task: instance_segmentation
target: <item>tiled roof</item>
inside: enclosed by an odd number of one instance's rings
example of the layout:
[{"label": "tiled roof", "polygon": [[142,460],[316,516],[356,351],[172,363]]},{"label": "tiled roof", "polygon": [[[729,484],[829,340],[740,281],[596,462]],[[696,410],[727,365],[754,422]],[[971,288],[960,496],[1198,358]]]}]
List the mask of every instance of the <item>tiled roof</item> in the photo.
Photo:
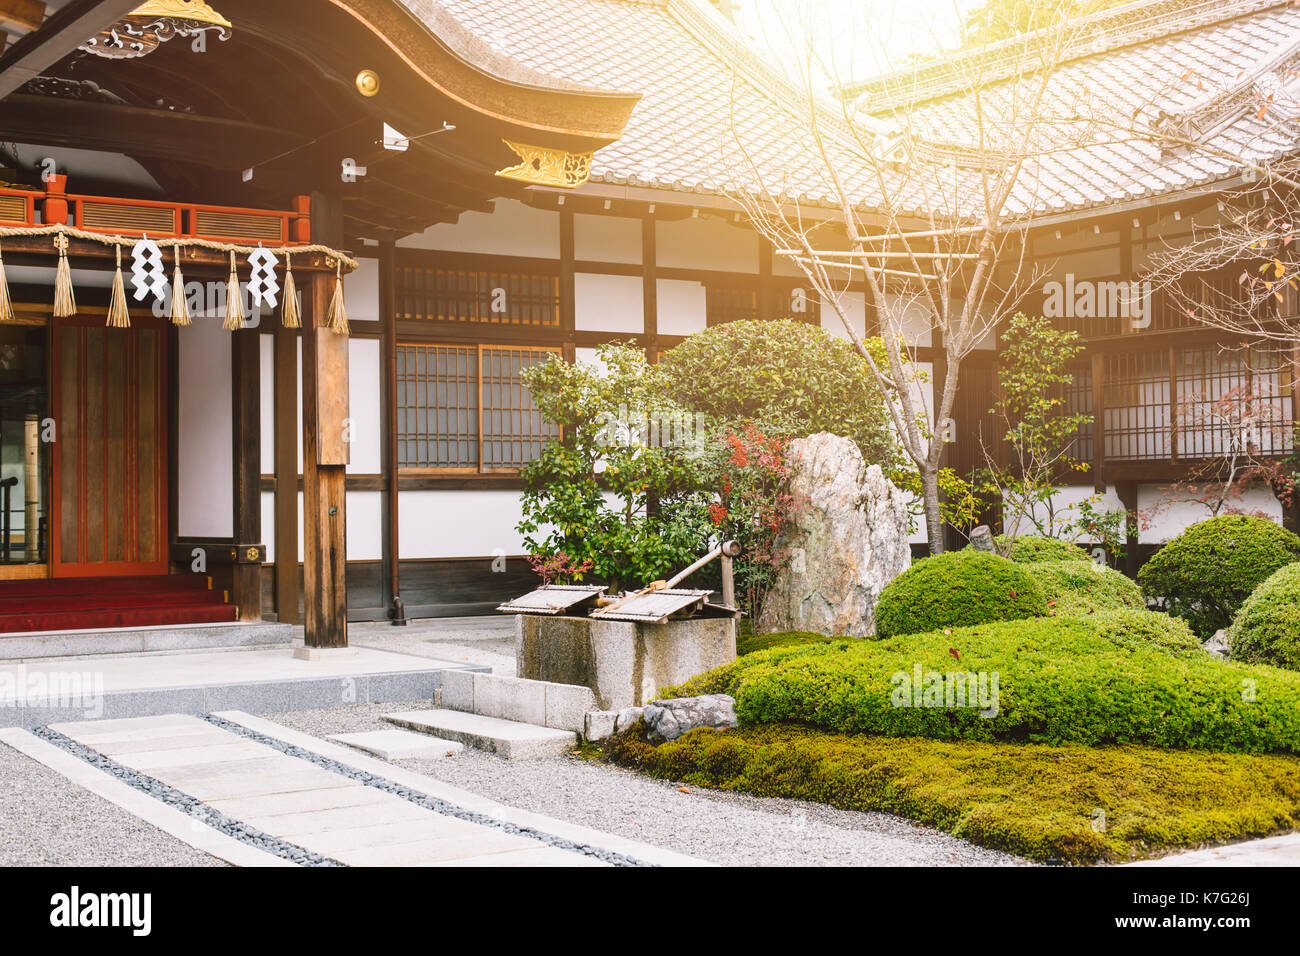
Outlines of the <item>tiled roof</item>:
[{"label": "tiled roof", "polygon": [[[1057,70],[1049,92],[1050,113],[1061,120],[1041,129],[1038,145],[1051,151],[1028,162],[1006,212],[1013,215],[1061,212],[1177,191],[1238,176],[1246,160],[1265,160],[1297,148],[1296,129],[1277,127],[1276,114],[1300,88],[1290,70],[1300,66],[1300,9],[1283,0],[1144,0],[1104,14],[1102,30],[1092,18],[1071,60]],[[715,195],[766,185],[771,192],[817,205],[836,205],[826,171],[813,155],[805,108],[795,89],[746,50],[738,34],[719,16],[687,0],[420,0],[434,3],[493,49],[544,74],[587,87],[635,92],[642,96],[620,140],[596,152],[592,181]],[[947,164],[974,140],[972,97],[950,80],[957,60],[926,64],[907,77],[925,76],[925,83],[912,86],[905,125],[921,140],[913,153]],[[841,123],[837,104],[821,103],[818,112],[850,191],[865,207],[877,204],[879,194],[865,145]],[[1080,116],[1102,114],[1145,123],[1159,118],[1204,140],[1204,147],[1163,153],[1154,144],[1080,122]],[[909,208],[935,208],[934,176],[915,160],[897,174]],[[892,108],[902,75],[861,86],[860,111],[895,121],[902,114]],[[994,80],[982,97],[986,110],[1023,89],[1028,79],[981,67],[981,75]],[[1257,87],[1275,92],[1273,112],[1258,120]],[[977,190],[977,170],[964,169],[957,173]],[[749,158],[761,168],[758,177],[748,167]]]}]

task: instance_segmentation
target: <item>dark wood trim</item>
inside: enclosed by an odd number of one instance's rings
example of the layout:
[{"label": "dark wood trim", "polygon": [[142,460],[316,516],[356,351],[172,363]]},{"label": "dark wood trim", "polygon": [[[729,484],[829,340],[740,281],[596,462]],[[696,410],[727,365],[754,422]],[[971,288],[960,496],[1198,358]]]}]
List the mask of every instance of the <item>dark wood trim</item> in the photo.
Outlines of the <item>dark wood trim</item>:
[{"label": "dark wood trim", "polygon": [[0,100],[55,64],[100,30],[109,26],[138,6],[137,0],[73,0],[59,9],[38,29],[22,37],[0,56]]},{"label": "dark wood trim", "polygon": [[647,216],[642,219],[642,263],[640,267],[643,279],[643,314],[644,332],[647,342],[647,347],[653,352],[658,350],[657,291],[657,239],[656,220],[651,216]]},{"label": "dark wood trim", "polygon": [[[299,396],[298,331],[277,324],[273,330],[274,468],[275,477],[268,489],[264,477],[262,489],[275,491],[274,520],[277,559],[286,552],[296,560],[290,562],[276,562],[274,582],[275,608],[280,623],[299,624],[297,595],[299,591],[298,562],[298,477],[299,473],[297,412]],[[304,290],[304,306],[308,291]],[[281,480],[286,491],[281,492]]]},{"label": "dark wood trim", "polygon": [[771,242],[765,236],[760,236],[758,247],[758,317],[762,320],[771,320],[777,318],[778,311],[773,280],[774,269],[773,264],[774,249]]},{"label": "dark wood trim", "polygon": [[395,413],[397,400],[396,363],[395,242],[386,237],[379,246],[379,309],[382,327],[380,424],[381,432],[381,478],[383,483],[382,526],[383,557],[381,579],[381,592],[385,598],[388,615],[393,624],[399,626],[407,624],[400,592],[399,483],[397,422]]},{"label": "dark wood trim", "polygon": [[560,304],[561,332],[566,342],[573,342],[576,324],[575,281],[575,227],[574,214],[571,209],[565,208],[560,210],[560,231],[559,235],[560,253],[559,269],[560,283]]},{"label": "dark wood trim", "polygon": [[1139,554],[1139,543],[1137,514],[1138,508],[1138,482],[1121,482],[1116,485],[1117,494],[1127,513],[1126,523],[1125,572],[1131,577],[1135,577],[1140,565]]},{"label": "dark wood trim", "polygon": [[[244,554],[265,555],[261,540],[260,474],[261,365],[260,360],[261,336],[257,328],[246,328],[230,334],[231,362],[233,509],[233,535],[236,549]],[[233,598],[238,619],[242,621],[261,620],[261,577],[257,565],[240,560],[236,565],[232,582]]]},{"label": "dark wood trim", "polygon": [[[169,541],[179,540],[179,395],[181,387],[179,376],[179,330],[169,322],[165,333],[168,388],[166,402],[168,446],[167,458],[168,532]],[[183,567],[188,570],[188,559]]]},{"label": "dark wood trim", "polygon": [[1091,354],[1091,380],[1093,403],[1093,447],[1092,470],[1094,478],[1094,492],[1100,494],[1105,494],[1107,470],[1105,454],[1106,441],[1105,422],[1105,363],[1101,354],[1095,351]]}]

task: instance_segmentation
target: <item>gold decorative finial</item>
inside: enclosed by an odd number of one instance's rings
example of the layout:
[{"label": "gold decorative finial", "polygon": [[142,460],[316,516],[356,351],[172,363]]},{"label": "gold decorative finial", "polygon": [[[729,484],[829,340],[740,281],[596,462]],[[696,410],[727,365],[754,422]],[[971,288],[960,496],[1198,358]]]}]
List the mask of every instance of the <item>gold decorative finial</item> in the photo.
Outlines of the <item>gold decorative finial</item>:
[{"label": "gold decorative finial", "polygon": [[380,77],[374,70],[368,69],[363,69],[356,75],[355,84],[357,89],[364,97],[373,97],[379,92],[380,86]]}]

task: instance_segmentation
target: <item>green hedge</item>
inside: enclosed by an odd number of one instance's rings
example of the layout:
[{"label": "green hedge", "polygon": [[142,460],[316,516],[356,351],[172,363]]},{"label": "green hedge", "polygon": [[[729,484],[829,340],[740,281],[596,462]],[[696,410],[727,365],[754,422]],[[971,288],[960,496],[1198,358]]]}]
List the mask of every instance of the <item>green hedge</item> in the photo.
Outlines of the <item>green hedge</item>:
[{"label": "green hedge", "polygon": [[1041,860],[1075,863],[1122,862],[1172,849],[1264,836],[1300,827],[1300,758],[1276,755],[1195,753],[1132,747],[1082,748],[836,735],[786,726],[746,728],[722,732],[698,730],[656,748],[631,732],[606,743],[608,758],[668,780],[754,795],[816,801],[849,810],[887,812],[937,827],[977,844]]},{"label": "green hedge", "polygon": [[1128,608],[1101,610],[1087,620],[1095,628],[1098,636],[1115,645],[1130,649],[1155,649],[1177,656],[1203,658],[1207,656],[1202,644],[1183,620],[1162,613]]},{"label": "green hedge", "polygon": [[937,629],[1045,616],[1048,609],[1042,589],[1021,565],[994,554],[967,549],[921,559],[887,585],[881,594],[875,612],[876,636],[882,638],[903,634],[923,633]]},{"label": "green hedge", "polygon": [[[1133,744],[1180,749],[1300,752],[1300,674],[1271,667],[1222,662],[1207,655],[1174,656],[1159,649],[1135,646],[1135,632],[1120,632],[1130,643],[1113,643],[1090,617],[1009,622],[880,641],[843,641],[759,651],[662,693],[667,696],[722,692],[736,697],[738,717],[743,725],[794,722],[842,733],[1058,744]],[[998,679],[997,714],[986,718],[976,707],[898,706],[913,701],[903,681],[911,682],[919,666],[924,682],[951,674],[984,674],[989,692],[993,673]]]},{"label": "green hedge", "polygon": [[1293,563],[1278,570],[1255,589],[1243,605],[1227,635],[1233,660],[1268,664],[1300,671],[1300,563]]},{"label": "green hedge", "polygon": [[836,639],[822,634],[810,632],[777,632],[765,634],[742,634],[737,637],[737,655],[742,656],[775,647],[808,645],[825,643]]},{"label": "green hedge", "polygon": [[1281,567],[1300,560],[1300,538],[1266,518],[1246,516],[1222,516],[1193,525],[1160,549],[1139,571],[1137,579],[1144,593],[1168,612],[1185,619],[1203,641],[1231,623],[1233,617],[1255,588]]},{"label": "green hedge", "polygon": [[1076,545],[1056,538],[1033,535],[1020,535],[1013,538],[1005,534],[997,536],[994,540],[998,553],[1018,563],[1027,563],[1068,561],[1087,562],[1091,560],[1087,553]]},{"label": "green hedge", "polygon": [[1088,561],[1063,560],[1023,564],[1024,569],[1039,585],[1045,594],[1049,614],[1064,615],[1092,614],[1098,611],[1117,608],[1145,609],[1145,603],[1141,590],[1134,582],[1119,571]]}]

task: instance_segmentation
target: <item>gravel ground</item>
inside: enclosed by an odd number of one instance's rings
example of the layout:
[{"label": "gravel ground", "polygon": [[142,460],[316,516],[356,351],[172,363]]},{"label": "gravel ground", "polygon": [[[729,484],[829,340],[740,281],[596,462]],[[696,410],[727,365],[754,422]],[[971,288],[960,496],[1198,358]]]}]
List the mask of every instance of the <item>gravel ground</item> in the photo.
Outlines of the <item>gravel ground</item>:
[{"label": "gravel ground", "polygon": [[[1026,860],[983,848],[887,814],[846,811],[802,801],[753,797],[691,788],[690,794],[679,792],[678,785],[607,765],[591,763],[576,757],[509,761],[471,750],[450,759],[396,761],[398,765],[507,804],[727,865],[918,865],[1026,865]],[[365,705],[266,716],[275,722],[323,738],[328,734],[386,728],[380,714],[429,707],[427,700],[405,704]]]},{"label": "gravel ground", "polygon": [[0,743],[0,842],[0,866],[225,866],[223,861],[194,849],[114,805],[72,783],[60,775],[10,747]]}]

